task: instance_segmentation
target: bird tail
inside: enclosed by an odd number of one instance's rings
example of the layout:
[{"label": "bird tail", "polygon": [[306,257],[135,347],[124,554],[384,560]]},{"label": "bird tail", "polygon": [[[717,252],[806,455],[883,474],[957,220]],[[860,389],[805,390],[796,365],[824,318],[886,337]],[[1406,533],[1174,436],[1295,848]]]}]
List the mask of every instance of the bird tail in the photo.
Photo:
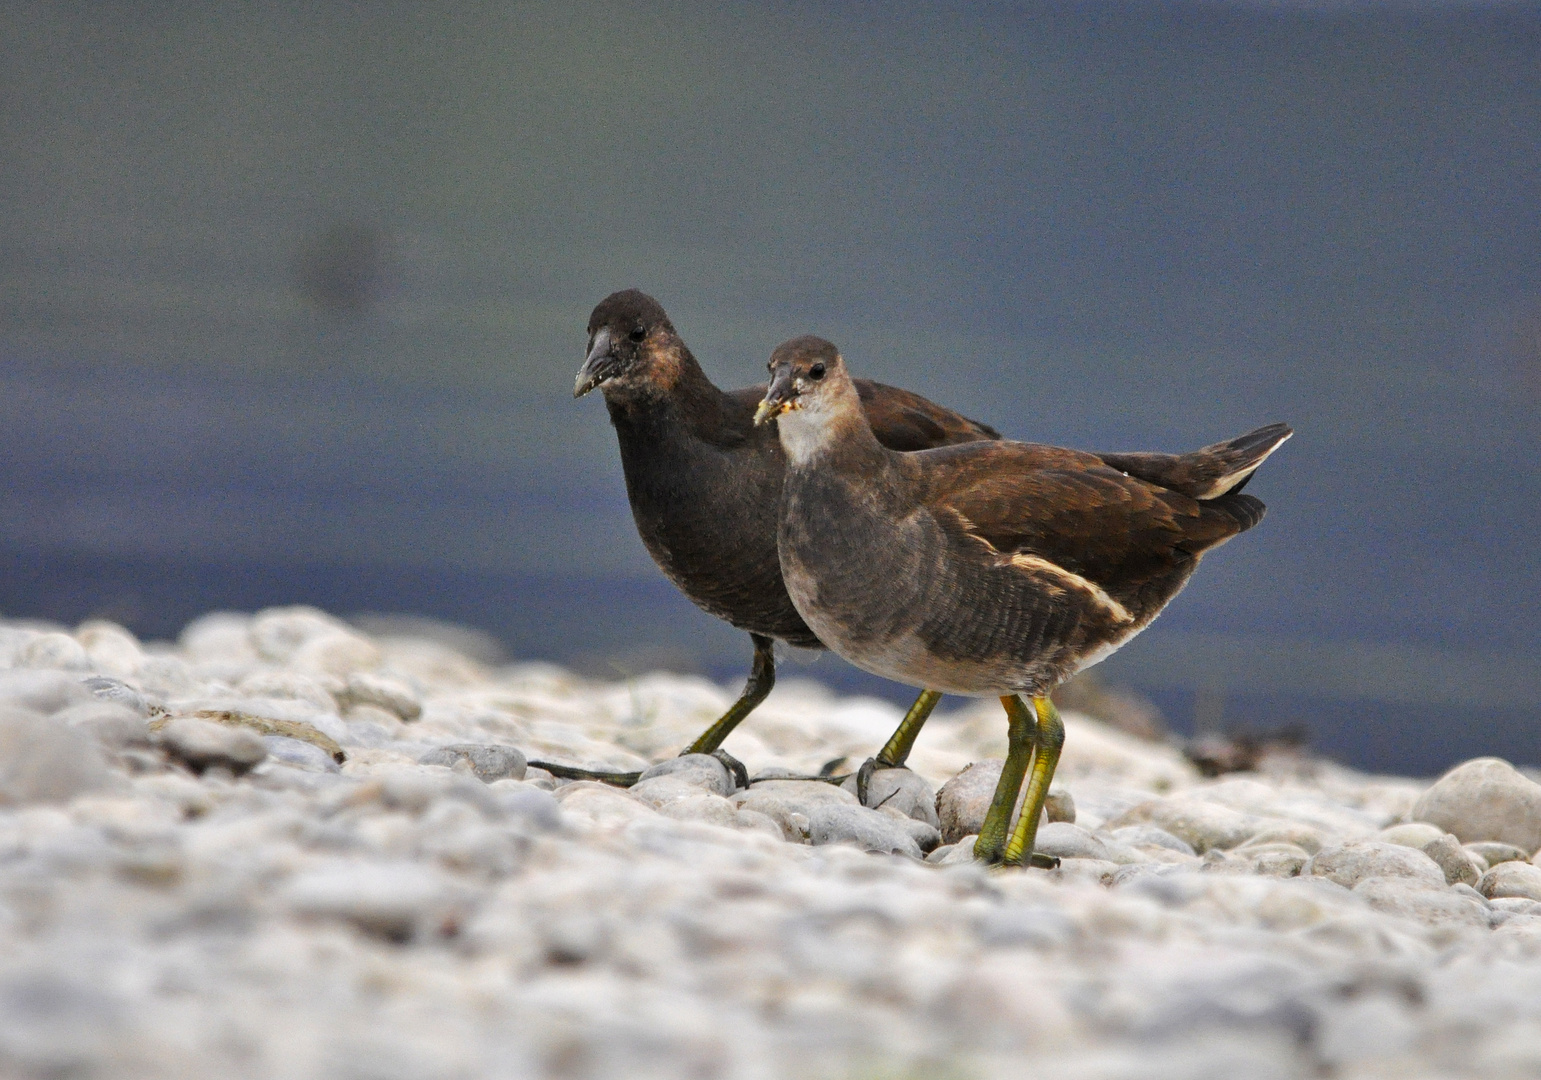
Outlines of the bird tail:
[{"label": "bird tail", "polygon": [[1099,454],[1105,464],[1135,477],[1201,501],[1207,501],[1238,493],[1266,458],[1293,435],[1292,429],[1286,424],[1276,423],[1265,426],[1226,442],[1217,443],[1189,453],[1177,455],[1151,453]]}]

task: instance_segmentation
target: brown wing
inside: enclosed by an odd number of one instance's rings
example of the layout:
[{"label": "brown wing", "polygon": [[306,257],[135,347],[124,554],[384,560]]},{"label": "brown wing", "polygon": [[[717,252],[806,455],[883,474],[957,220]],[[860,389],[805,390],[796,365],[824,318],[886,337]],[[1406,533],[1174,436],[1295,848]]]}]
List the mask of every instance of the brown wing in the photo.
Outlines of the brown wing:
[{"label": "brown wing", "polygon": [[[907,452],[1002,438],[999,433],[987,425],[972,420],[909,391],[857,378],[855,382],[868,421],[880,443],[891,450]],[[755,409],[767,389],[761,385],[733,390],[728,395],[735,403],[737,413],[742,413],[740,426],[747,429]]]},{"label": "brown wing", "polygon": [[1106,466],[1097,455],[1033,444],[1001,442],[988,445],[941,448],[918,456],[914,472],[926,475],[926,504],[942,523],[950,520],[1006,557],[1031,554],[1088,579],[1122,601],[1139,601],[1149,586],[1161,592],[1172,575],[1185,576],[1198,555],[1260,520],[1262,504],[1248,496],[1236,495],[1205,503]]},{"label": "brown wing", "polygon": [[857,378],[855,384],[869,423],[879,442],[891,450],[914,451],[1002,438],[995,429],[967,418],[909,391]]}]

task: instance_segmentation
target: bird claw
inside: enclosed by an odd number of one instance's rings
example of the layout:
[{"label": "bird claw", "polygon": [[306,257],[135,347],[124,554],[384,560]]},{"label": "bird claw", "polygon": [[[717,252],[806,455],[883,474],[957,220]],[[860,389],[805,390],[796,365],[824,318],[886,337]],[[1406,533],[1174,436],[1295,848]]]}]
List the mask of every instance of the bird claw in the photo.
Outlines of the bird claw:
[{"label": "bird claw", "polygon": [[746,790],[751,786],[747,770],[743,763],[724,750],[719,748],[710,755],[723,764],[732,777],[735,783],[735,790]]}]

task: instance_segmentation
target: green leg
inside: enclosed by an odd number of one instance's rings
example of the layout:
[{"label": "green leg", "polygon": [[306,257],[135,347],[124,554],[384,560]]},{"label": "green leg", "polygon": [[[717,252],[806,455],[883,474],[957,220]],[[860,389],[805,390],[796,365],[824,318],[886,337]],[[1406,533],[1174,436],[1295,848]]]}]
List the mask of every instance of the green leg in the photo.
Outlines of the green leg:
[{"label": "green leg", "polygon": [[[718,748],[741,721],[761,703],[772,689],[775,679],[774,639],[751,633],[754,646],[754,660],[750,676],[743,692],[737,701],[697,739],[681,752],[681,756],[688,754],[708,754],[719,757],[734,776],[740,787],[748,787],[748,777],[743,765]],[[629,788],[638,782],[641,772],[609,772],[590,770],[543,761],[531,760],[529,764],[568,779],[596,781]]]},{"label": "green leg", "polygon": [[943,695],[938,691],[923,689],[889,740],[875,757],[876,768],[895,768],[902,767],[910,754],[917,736]]},{"label": "green leg", "polygon": [[681,754],[711,754],[718,750],[722,743],[743,719],[761,703],[773,688],[775,680],[775,661],[773,647],[773,639],[755,634],[750,634],[754,645],[754,658],[751,673],[741,696],[724,714],[684,750]]},{"label": "green leg", "polygon": [[1004,863],[1010,866],[1025,866],[1030,860],[1041,814],[1060,755],[1064,740],[1064,727],[1058,711],[1047,695],[1032,699],[1038,720],[1035,750],[1022,812],[1010,842],[1006,847]]},{"label": "green leg", "polygon": [[1007,695],[1000,698],[1008,717],[1008,752],[999,782],[974,847],[974,855],[977,860],[992,864],[1002,862],[1011,816],[1033,753],[1037,724],[1018,695]]}]

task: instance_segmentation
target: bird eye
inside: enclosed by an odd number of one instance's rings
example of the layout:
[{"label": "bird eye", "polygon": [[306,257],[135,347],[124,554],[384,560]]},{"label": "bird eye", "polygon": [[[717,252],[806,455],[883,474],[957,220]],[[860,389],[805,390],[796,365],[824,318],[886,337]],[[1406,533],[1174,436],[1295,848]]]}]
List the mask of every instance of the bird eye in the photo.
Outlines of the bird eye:
[{"label": "bird eye", "polygon": [[810,378],[816,381],[822,379],[825,374],[825,365],[821,362],[817,362],[810,367],[808,374]]},{"label": "bird eye", "polygon": [[646,335],[646,331],[639,327],[631,331],[628,335],[629,340],[633,342],[641,342]]}]

